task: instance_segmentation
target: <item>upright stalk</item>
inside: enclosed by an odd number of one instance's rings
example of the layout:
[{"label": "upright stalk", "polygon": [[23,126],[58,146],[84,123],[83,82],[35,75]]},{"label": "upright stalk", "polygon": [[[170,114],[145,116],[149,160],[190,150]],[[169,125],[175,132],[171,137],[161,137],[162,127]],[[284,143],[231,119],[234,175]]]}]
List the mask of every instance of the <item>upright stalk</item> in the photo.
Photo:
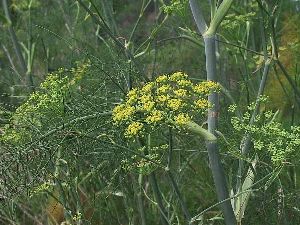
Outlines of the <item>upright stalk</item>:
[{"label": "upright stalk", "polygon": [[160,212],[162,223],[164,225],[170,225],[170,223],[168,221],[167,214],[165,208],[164,209],[161,193],[159,189],[156,177],[154,172],[152,172],[149,176],[151,187],[152,185],[154,195],[155,197],[156,203],[157,201],[158,208]]},{"label": "upright stalk", "polygon": [[177,196],[183,212],[186,220],[187,224],[190,224],[191,217],[187,206],[180,191],[176,181],[170,169],[171,167],[172,158],[173,154],[173,139],[172,128],[169,128],[169,146],[168,163],[166,169],[166,171],[170,180],[171,184],[172,185]]},{"label": "upright stalk", "polygon": [[[167,214],[165,208],[163,204],[163,200],[161,192],[159,188],[155,174],[155,172],[154,171],[149,174],[149,178],[150,184],[153,190],[154,196],[157,203],[158,208],[160,212],[161,220],[163,225],[170,225],[169,220],[168,222]],[[145,153],[146,156],[148,154],[151,147],[151,137],[150,133],[147,137],[146,143],[144,143],[142,139],[138,139],[138,141],[141,146],[145,146],[147,147]]]},{"label": "upright stalk", "polygon": [[[262,76],[259,84],[259,88],[257,92],[255,103],[255,107],[252,113],[249,123],[249,125],[253,125],[254,122],[256,117],[259,113],[259,111],[261,100],[261,96],[263,95],[267,80],[267,76],[268,76],[271,64],[273,57],[269,58],[267,50],[267,44],[265,35],[265,31],[263,23],[263,20],[262,20],[260,24],[261,37],[262,37],[261,41],[264,54],[264,67]],[[238,171],[237,172],[236,193],[238,194],[243,192],[243,185],[242,180],[244,169],[244,161],[243,159],[239,159]],[[243,197],[245,196],[241,195],[239,197],[235,199],[234,204],[235,210],[237,214],[238,224],[241,224],[242,219],[244,212],[240,212],[241,210],[242,205],[248,204],[246,202],[242,202]],[[251,136],[247,133],[246,133],[243,138],[241,144],[241,156],[245,156],[249,153],[251,145]],[[264,19],[263,13],[261,10],[261,13],[262,19]],[[247,179],[247,175],[246,178],[244,179]]]},{"label": "upright stalk", "polygon": [[21,68],[21,73],[25,76],[26,76],[27,68],[24,57],[23,57],[21,49],[20,44],[15,33],[12,23],[9,9],[7,0],[2,0],[2,4],[4,11],[6,19],[7,20],[9,24],[8,29],[13,46],[17,57]]},{"label": "upright stalk", "polygon": [[[190,5],[193,15],[195,21],[197,25],[199,31],[202,35],[204,39],[205,47],[206,64],[207,76],[207,80],[217,82],[217,72],[216,47],[215,43],[216,37],[216,32],[219,25],[227,13],[233,1],[234,0],[224,0],[220,5],[215,11],[214,16],[211,20],[210,26],[207,29],[206,23],[202,14],[199,6],[195,0],[190,0]],[[229,198],[224,169],[221,162],[220,155],[218,149],[217,140],[206,140],[206,144],[208,152],[210,168],[212,172],[214,182],[216,189],[218,200],[219,202],[223,202],[221,206],[223,212],[226,225],[236,225],[236,220],[235,215],[230,201],[223,201]],[[215,92],[209,95],[208,99],[213,107],[209,109],[207,122],[208,124],[208,132],[214,135],[217,125],[217,121],[219,113],[219,104],[218,93]],[[212,1],[212,4],[215,4],[215,1]]]},{"label": "upright stalk", "polygon": [[[222,201],[229,198],[225,173],[221,161],[217,143],[216,141],[207,141],[206,144],[208,152],[210,167],[213,177],[214,182],[216,189],[218,200]],[[206,64],[207,76],[207,80],[213,81],[217,82],[216,61],[215,36],[210,37],[204,37],[205,46]],[[217,121],[219,113],[219,104],[218,93],[215,92],[209,95],[208,99],[213,107],[209,109],[208,116],[208,131],[213,134],[214,134],[217,127]],[[232,225],[236,224],[236,220],[232,206],[230,201],[225,201],[221,206],[222,210],[224,214],[225,223],[228,225]]]},{"label": "upright stalk", "polygon": [[131,174],[132,183],[133,183],[134,192],[136,193],[137,201],[137,206],[140,218],[140,224],[142,225],[146,225],[146,219],[144,207],[143,203],[142,194],[142,179],[143,175],[141,174],[139,174],[138,178],[138,182],[133,174]]}]

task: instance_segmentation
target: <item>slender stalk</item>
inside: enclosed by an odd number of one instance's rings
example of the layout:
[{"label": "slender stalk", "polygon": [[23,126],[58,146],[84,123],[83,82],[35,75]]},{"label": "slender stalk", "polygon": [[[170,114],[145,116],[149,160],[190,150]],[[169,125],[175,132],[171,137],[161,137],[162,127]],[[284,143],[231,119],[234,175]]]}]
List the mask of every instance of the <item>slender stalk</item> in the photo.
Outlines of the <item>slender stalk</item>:
[{"label": "slender stalk", "polygon": [[[163,204],[161,192],[160,192],[155,174],[154,172],[151,172],[149,176],[151,186],[152,186],[155,198],[157,202],[158,207],[160,212],[162,223],[165,225],[169,225],[169,222],[167,216],[166,216],[167,214]],[[149,151],[151,147],[151,138],[150,133],[147,138],[147,149],[145,153],[148,154]]]},{"label": "slender stalk", "polygon": [[[265,38],[265,32],[263,24],[263,22],[262,21],[260,25],[262,36],[262,45],[264,54],[264,58],[265,62],[263,73],[260,83],[258,92],[257,93],[255,104],[255,108],[251,116],[249,123],[249,125],[253,125],[256,116],[258,115],[260,106],[261,98],[259,98],[263,95],[266,84],[267,78],[272,60],[272,58],[268,58],[267,47],[266,41]],[[239,163],[237,175],[236,192],[236,193],[240,193],[242,190],[242,179],[244,168],[244,161],[243,159],[239,159]],[[242,140],[241,147],[241,152],[242,156],[246,156],[248,153],[250,149],[251,143],[251,136],[247,133],[246,133]],[[237,200],[237,201],[241,201],[242,197],[241,195]],[[235,209],[239,211],[241,209]],[[237,222],[241,223],[241,220]],[[263,14],[262,17],[263,19]]]},{"label": "slender stalk", "polygon": [[94,22],[96,24],[102,27],[103,27],[106,32],[118,47],[123,50],[125,54],[129,56],[132,61],[134,58],[130,52],[128,52],[128,50],[115,36],[110,29],[110,28],[107,24],[95,5],[92,0],[89,0],[97,12],[97,14],[100,18],[100,19],[91,11],[89,7],[84,4],[82,0],[76,0],[86,12],[90,15]]},{"label": "slender stalk", "polygon": [[176,181],[170,169],[171,167],[172,158],[173,154],[173,139],[172,128],[169,128],[169,147],[168,162],[166,170],[171,183],[177,196],[183,212],[186,220],[188,225],[189,224],[190,224],[191,217],[189,211],[185,202],[180,191]]},{"label": "slender stalk", "polygon": [[119,35],[118,29],[113,15],[113,1],[109,0],[103,0],[102,2],[101,0],[102,9],[103,7],[104,14],[106,18],[109,23],[111,29],[114,35]]},{"label": "slender stalk", "polygon": [[31,12],[32,0],[28,3],[29,14],[28,25],[28,46],[27,63],[27,70],[26,74],[28,81],[29,79],[30,88],[32,92],[35,91],[34,83],[33,78],[32,70],[33,66],[33,62],[35,51],[35,43],[32,43],[32,29],[31,16]]},{"label": "slender stalk", "polygon": [[143,0],[142,3],[141,9],[139,15],[139,16],[130,35],[128,42],[130,43],[131,42],[133,37],[140,22],[141,18],[142,18],[147,7],[148,7],[152,0],[149,0],[146,4],[145,6],[145,0]]},{"label": "slender stalk", "polygon": [[8,50],[5,46],[5,45],[2,44],[3,51],[4,51],[9,61],[9,62],[11,65],[12,70],[21,78],[21,76],[16,67],[10,54]]},{"label": "slender stalk", "polygon": [[[272,45],[272,48],[274,59],[276,63],[279,67],[283,73],[283,74],[294,91],[294,92],[297,96],[296,101],[300,106],[300,91],[299,89],[283,65],[279,59],[278,47],[276,41],[276,20],[274,15],[276,11],[274,9],[270,17],[271,34],[271,37],[270,37]],[[275,9],[277,9],[276,7]]]},{"label": "slender stalk", "polygon": [[160,212],[162,223],[165,225],[170,225],[170,222],[169,224],[168,220],[165,208],[164,209],[161,193],[159,189],[155,174],[153,171],[149,176],[151,187],[152,185],[154,195]]},{"label": "slender stalk", "polygon": [[2,4],[5,14],[5,16],[9,24],[8,28],[11,40],[13,44],[14,49],[20,65],[21,69],[21,73],[25,76],[26,76],[27,67],[25,61],[24,57],[23,57],[20,44],[18,40],[12,24],[10,13],[7,0],[2,0]]},{"label": "slender stalk", "polygon": [[141,225],[145,225],[147,224],[146,221],[145,212],[143,203],[142,194],[142,179],[143,175],[141,174],[139,174],[138,181],[137,183],[135,176],[132,174],[131,173],[131,178],[133,183],[133,187],[137,197],[137,205],[140,217],[140,223]]},{"label": "slender stalk", "polygon": [[293,89],[296,96],[296,100],[298,105],[300,106],[300,91],[288,73],[282,64],[279,60],[276,60],[276,62],[279,67],[283,73],[285,77],[286,78]]},{"label": "slender stalk", "polygon": [[167,172],[167,173],[172,185],[177,196],[183,212],[186,220],[188,225],[189,223],[190,225],[191,216],[188,209],[186,204],[183,198],[178,186],[172,173],[169,169]]}]

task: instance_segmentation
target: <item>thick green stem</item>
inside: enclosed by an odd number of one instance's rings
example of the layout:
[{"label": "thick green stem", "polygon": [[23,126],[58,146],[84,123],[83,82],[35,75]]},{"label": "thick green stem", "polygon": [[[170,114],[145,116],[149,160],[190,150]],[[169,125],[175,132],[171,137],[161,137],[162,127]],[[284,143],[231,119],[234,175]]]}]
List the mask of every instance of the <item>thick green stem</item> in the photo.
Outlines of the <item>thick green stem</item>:
[{"label": "thick green stem", "polygon": [[201,34],[203,35],[207,29],[207,25],[204,18],[201,10],[196,0],[189,0],[190,7],[195,21],[198,29]]},{"label": "thick green stem", "polygon": [[[211,141],[207,140],[207,147],[209,159],[210,167],[215,185],[218,199],[218,201],[223,201],[224,199],[228,199],[229,196],[227,186],[225,173],[222,165],[218,149],[217,141]],[[206,64],[207,76],[207,80],[213,81],[217,82],[216,61],[215,36],[214,36],[204,38],[205,46]],[[214,134],[217,126],[217,121],[219,112],[219,104],[218,93],[215,92],[209,95],[208,99],[213,107],[209,109],[208,116],[208,132]],[[236,220],[235,215],[230,201],[226,201],[221,205],[226,225],[236,225]]]},{"label": "thick green stem", "polygon": [[192,121],[191,121],[186,124],[182,126],[191,132],[198,135],[202,138],[207,141],[215,141],[217,140],[216,136],[205,129],[194,122]]},{"label": "thick green stem", "polygon": [[[234,0],[224,0],[216,11],[208,29],[206,29],[206,24],[200,9],[195,0],[190,0],[190,6],[196,23],[199,31],[204,37],[205,49],[206,60],[207,80],[217,82],[217,75],[216,66],[217,62],[216,57],[215,35],[218,27],[227,13],[230,7]],[[213,178],[217,193],[218,201],[223,202],[221,205],[226,225],[236,225],[236,220],[234,212],[230,201],[224,201],[229,196],[226,182],[225,173],[221,161],[216,140],[212,140],[206,139],[208,154],[209,158],[210,168],[212,172]],[[207,122],[208,124],[208,133],[213,135],[215,132],[217,124],[219,106],[218,93],[211,93],[208,98],[213,107],[209,109]],[[199,134],[203,136],[202,130]]]},{"label": "thick green stem", "polygon": [[210,25],[208,29],[205,33],[204,35],[208,37],[214,36],[215,35],[218,28],[220,24],[226,15],[233,2],[233,0],[223,0],[219,7],[217,9],[214,15],[214,16],[211,21]]}]

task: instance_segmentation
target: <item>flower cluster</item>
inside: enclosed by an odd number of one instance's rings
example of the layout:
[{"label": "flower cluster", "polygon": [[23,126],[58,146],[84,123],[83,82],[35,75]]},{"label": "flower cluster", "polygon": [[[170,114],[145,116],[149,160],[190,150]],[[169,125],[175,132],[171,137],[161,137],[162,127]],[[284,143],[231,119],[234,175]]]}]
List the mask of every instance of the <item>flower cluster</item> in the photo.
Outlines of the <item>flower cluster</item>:
[{"label": "flower cluster", "polygon": [[0,136],[0,140],[8,143],[15,144],[25,143],[31,139],[35,130],[38,130],[44,126],[47,127],[47,119],[54,118],[61,120],[65,112],[65,101],[68,99],[70,90],[78,86],[83,77],[88,71],[91,66],[90,62],[82,63],[78,62],[76,67],[69,69],[60,68],[55,72],[49,74],[43,83],[41,83],[40,88],[31,94],[27,100],[20,106],[16,110],[11,119],[11,123],[6,125],[4,128],[5,135]]},{"label": "flower cluster", "polygon": [[[251,117],[249,111],[245,112],[241,118],[236,117],[232,117],[231,122],[235,130],[240,132],[249,134],[251,137],[253,142],[254,148],[259,153],[266,153],[270,156],[271,160],[274,165],[279,165],[283,163],[295,153],[296,153],[296,150],[300,148],[300,126],[295,126],[288,129],[284,128],[282,123],[276,121],[276,113],[270,111],[266,111],[261,114],[256,116],[253,123],[250,123]],[[233,112],[236,110],[236,106],[231,106],[229,111]],[[250,105],[247,110],[253,110],[254,107]]]},{"label": "flower cluster", "polygon": [[45,192],[49,191],[52,185],[50,181],[47,181],[42,184],[36,187],[29,191],[29,196],[32,197],[35,195]]},{"label": "flower cluster", "polygon": [[116,106],[113,111],[113,120],[116,125],[125,126],[125,137],[130,138],[141,134],[145,131],[150,131],[162,124],[167,124],[179,127],[189,122],[196,115],[203,114],[211,106],[206,98],[211,92],[220,91],[220,84],[210,81],[204,81],[200,83],[194,84],[184,72],[176,72],[171,75],[162,75],[158,77],[154,81],[146,83],[142,88],[135,88],[129,91],[124,102]]},{"label": "flower cluster", "polygon": [[171,0],[170,5],[164,5],[162,8],[165,13],[169,14],[176,13],[180,15],[184,9],[187,5],[188,1],[186,0]]}]

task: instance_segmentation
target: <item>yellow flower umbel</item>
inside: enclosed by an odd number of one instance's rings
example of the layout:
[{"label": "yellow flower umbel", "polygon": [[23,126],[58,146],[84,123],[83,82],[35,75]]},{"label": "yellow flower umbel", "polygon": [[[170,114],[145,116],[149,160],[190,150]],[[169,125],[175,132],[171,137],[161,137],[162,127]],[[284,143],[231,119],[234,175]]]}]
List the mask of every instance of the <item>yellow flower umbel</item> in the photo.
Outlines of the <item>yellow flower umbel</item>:
[{"label": "yellow flower umbel", "polygon": [[160,83],[168,81],[168,76],[166,75],[162,75],[158,77],[158,79],[157,77],[155,81],[158,83]]},{"label": "yellow flower umbel", "polygon": [[139,122],[132,122],[127,128],[125,132],[125,137],[129,138],[132,137],[136,136],[142,129],[143,128],[143,124]]},{"label": "yellow flower umbel", "polygon": [[188,75],[182,72],[176,72],[170,76],[169,80],[174,81],[186,80],[188,76],[186,76]]},{"label": "yellow flower umbel", "polygon": [[175,124],[181,126],[186,124],[191,121],[191,120],[190,116],[186,113],[182,113],[178,114],[176,117],[175,115],[174,121],[175,119]]},{"label": "yellow flower umbel", "polygon": [[127,102],[130,104],[135,103],[137,101],[138,95],[138,90],[135,88],[133,89],[132,90],[128,92],[127,97],[128,98]]},{"label": "yellow flower umbel", "polygon": [[191,81],[185,73],[181,72],[176,72],[169,76],[165,75],[157,77],[154,81],[147,83],[142,87],[133,89],[129,91],[126,97],[125,102],[115,107],[113,111],[113,120],[117,125],[125,126],[124,137],[131,138],[146,132],[150,132],[156,129],[160,124],[166,124],[180,128],[185,126],[194,116],[198,116],[207,111],[210,106],[206,97],[212,92],[221,90],[219,84],[211,81],[206,81],[196,84]]},{"label": "yellow flower umbel", "polygon": [[168,99],[167,105],[171,110],[175,111],[179,110],[179,109],[184,107],[185,105],[181,99],[170,99],[169,101]]},{"label": "yellow flower umbel", "polygon": [[155,111],[152,111],[150,115],[148,117],[147,116],[145,120],[147,124],[154,124],[161,121],[163,118],[163,112],[158,110],[153,110]]},{"label": "yellow flower umbel", "polygon": [[209,108],[209,104],[210,105],[207,99],[199,99],[195,101],[194,100],[194,105],[196,109],[204,109]]},{"label": "yellow flower umbel", "polygon": [[182,89],[175,90],[174,93],[176,96],[180,98],[187,97],[187,95],[188,91],[184,89],[180,88]]},{"label": "yellow flower umbel", "polygon": [[216,91],[216,92],[220,91],[220,85],[218,83],[211,81],[205,81],[203,82],[198,84],[193,87],[193,88],[195,92],[195,93],[204,95],[208,95],[211,91]]},{"label": "yellow flower umbel", "polygon": [[134,106],[127,105],[123,104],[119,104],[121,105],[116,106],[113,111],[113,119],[115,123],[120,123],[120,122],[128,120],[135,112],[135,110]]}]

